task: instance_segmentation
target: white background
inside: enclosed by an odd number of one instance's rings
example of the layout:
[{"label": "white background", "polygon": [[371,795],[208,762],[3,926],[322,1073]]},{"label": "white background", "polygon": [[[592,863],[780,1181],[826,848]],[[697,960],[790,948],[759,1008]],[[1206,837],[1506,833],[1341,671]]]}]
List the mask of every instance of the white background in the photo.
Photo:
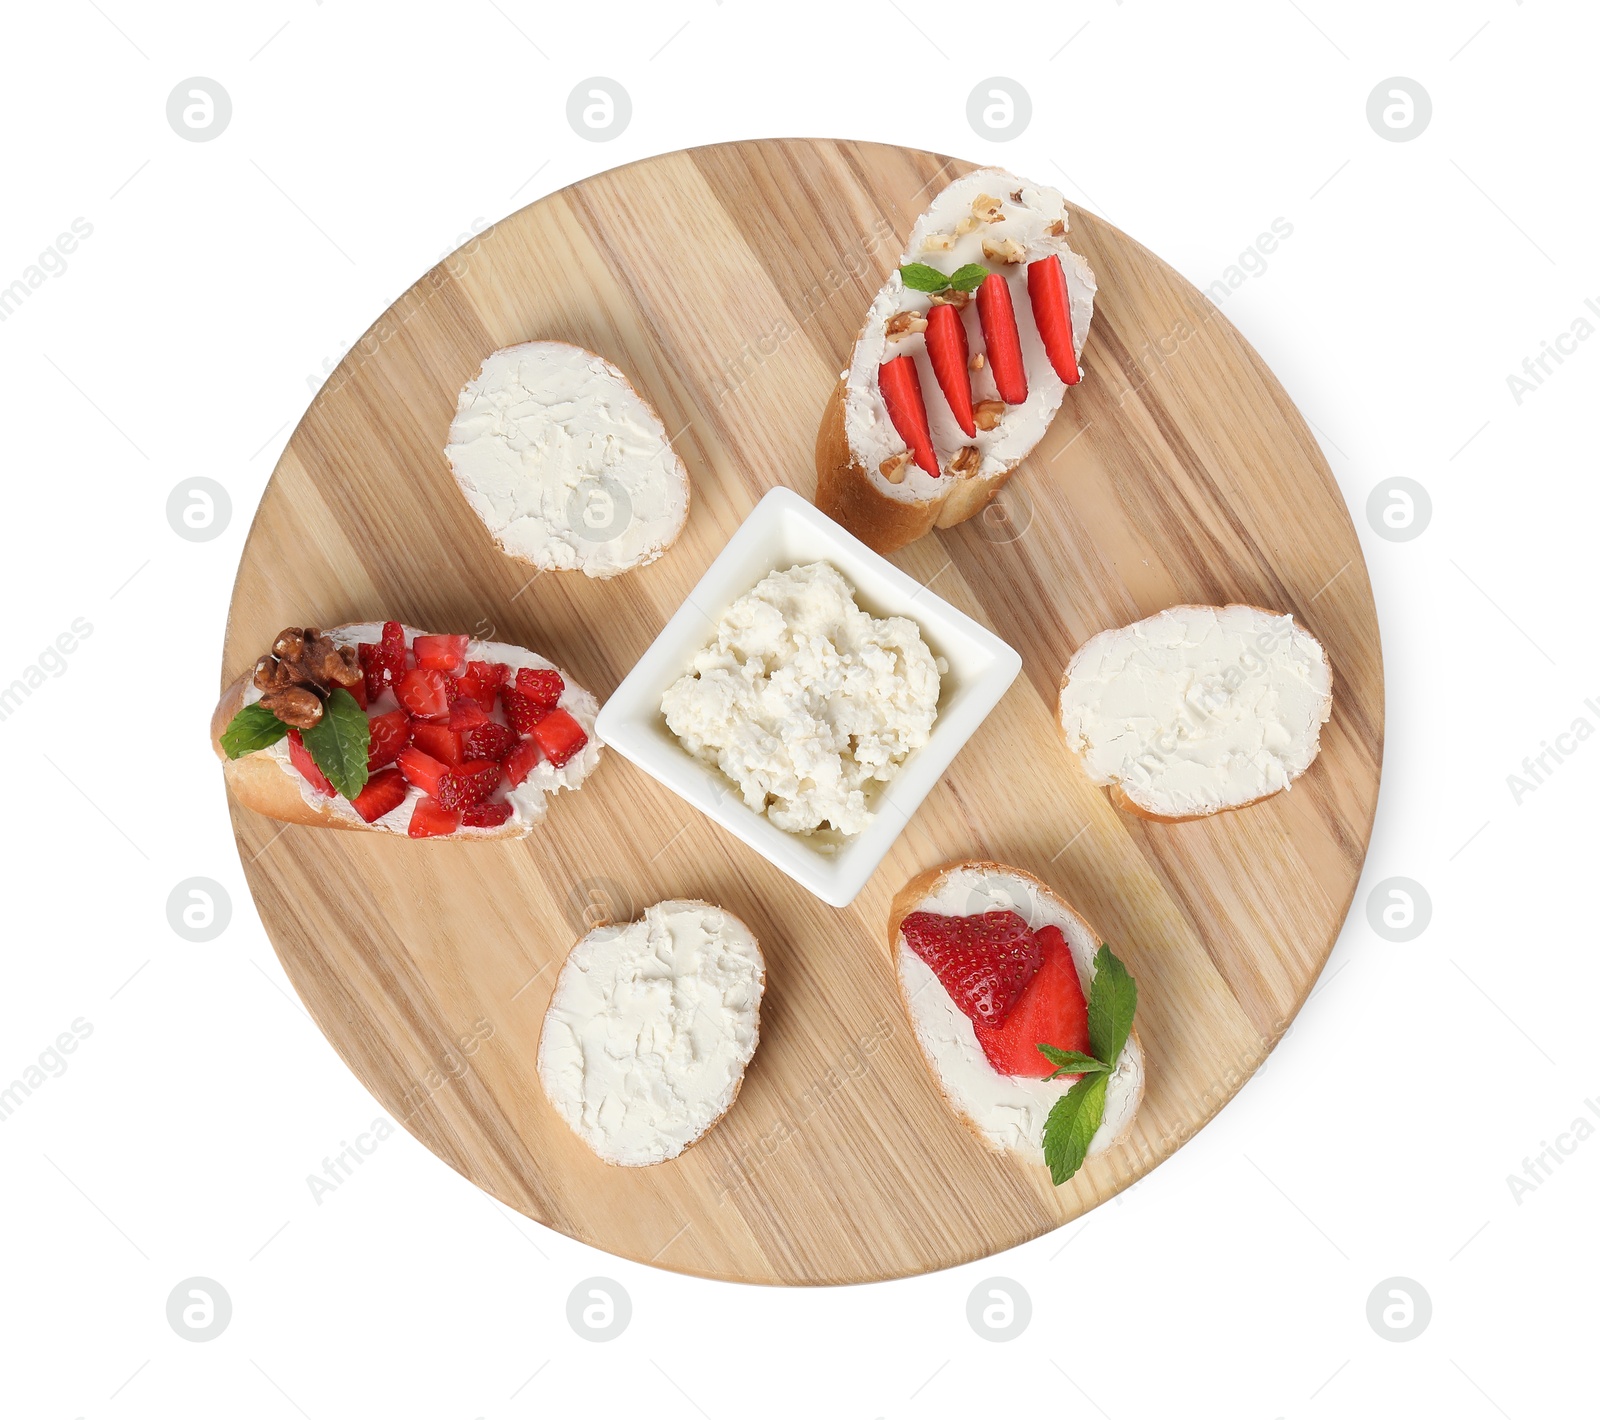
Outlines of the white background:
[{"label": "white background", "polygon": [[[1600,745],[1588,740],[1517,804],[1506,777],[1580,716],[1600,727],[1593,610],[1595,340],[1517,402],[1506,379],[1597,301],[1593,6],[1576,2],[1071,0],[1028,7],[924,3],[563,5],[475,0],[434,7],[281,0],[242,6],[68,0],[6,9],[0,112],[7,138],[0,287],[81,217],[94,231],[0,326],[9,494],[0,684],[22,673],[79,616],[94,631],[0,729],[6,771],[7,918],[0,1085],[81,1017],[93,1032],[1,1125],[0,1412],[21,1417],[511,1417],[581,1413],[933,1415],[1528,1416],[1590,1412],[1600,1140],[1585,1140],[1520,1201],[1506,1181],[1600,1096],[1592,909]],[[892,1284],[819,1292],[716,1285],[618,1262],[506,1212],[400,1132],[319,1205],[304,1180],[381,1114],[297,1005],[252,910],[205,736],[230,585],[251,512],[316,379],[396,295],[471,231],[573,180],[645,155],[720,139],[777,135],[874,138],[1005,163],[1109,218],[1207,287],[1278,217],[1294,232],[1224,305],[1314,423],[1360,529],[1382,617],[1389,709],[1383,796],[1362,891],[1320,989],[1264,1072],[1200,1136],[1130,1193],[1059,1233],[973,1267]],[[633,1299],[632,1325],[604,1346],[578,1337],[565,1318],[568,1292],[591,1275],[620,1282]],[[1412,142],[1384,142],[1366,120],[1367,95],[1391,75],[1414,78],[1432,95],[1432,124]],[[565,121],[567,93],[592,74],[626,86],[634,118],[613,142],[583,141]],[[225,885],[234,919],[214,943],[192,944],[168,928],[167,894],[191,875]],[[168,92],[194,74],[225,86],[234,117],[213,142],[182,142],[164,116]],[[1028,131],[999,145],[968,126],[966,96],[993,74],[1017,79],[1034,99]],[[1371,489],[1393,475],[1417,479],[1432,496],[1432,523],[1407,543],[1378,537],[1364,512]],[[182,541],[165,519],[169,491],[200,474],[230,490],[233,519],[213,542]],[[226,1332],[196,1345],[167,1324],[168,1292],[196,1274],[221,1282],[234,1306]],[[966,1321],[967,1294],[991,1275],[1027,1289],[1033,1321],[1015,1342],[982,1340]],[[1372,885],[1400,875],[1426,887],[1433,920],[1411,943],[1384,941],[1365,914]],[[1399,1344],[1368,1325],[1368,1293],[1397,1275],[1432,1297],[1431,1325]]]}]

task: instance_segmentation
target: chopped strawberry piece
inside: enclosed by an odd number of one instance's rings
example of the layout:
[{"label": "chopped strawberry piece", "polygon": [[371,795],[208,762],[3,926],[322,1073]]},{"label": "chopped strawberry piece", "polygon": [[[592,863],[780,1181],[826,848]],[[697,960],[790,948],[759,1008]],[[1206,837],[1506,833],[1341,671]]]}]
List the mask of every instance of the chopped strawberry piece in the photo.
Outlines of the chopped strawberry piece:
[{"label": "chopped strawberry piece", "polygon": [[1036,326],[1052,367],[1066,385],[1075,385],[1081,381],[1081,373],[1075,356],[1069,293],[1062,264],[1058,255],[1053,254],[1028,264],[1028,290]]},{"label": "chopped strawberry piece", "polygon": [[1087,1004],[1071,950],[1058,927],[1046,926],[1033,934],[1040,951],[1040,966],[1011,1011],[1000,1024],[973,1023],[977,1039],[991,1065],[1003,1075],[1042,1079],[1053,1073],[1055,1066],[1036,1048],[1040,1043],[1087,1054],[1090,1049]]},{"label": "chopped strawberry piece", "polygon": [[1001,398],[1011,405],[1024,403],[1028,395],[1027,379],[1021,351],[1020,339],[1008,283],[1003,275],[991,272],[977,288],[977,305],[985,342],[987,360]]},{"label": "chopped strawberry piece", "polygon": [[905,355],[889,360],[879,367],[879,389],[894,428],[905,441],[917,466],[933,477],[938,477],[940,472],[933,447],[930,428],[915,363],[911,356]]},{"label": "chopped strawberry piece", "polygon": [[520,668],[516,674],[516,690],[540,709],[550,710],[555,708],[565,688],[564,680],[555,669]]},{"label": "chopped strawberry piece", "polygon": [[463,635],[419,635],[413,640],[412,651],[416,666],[420,668],[456,672],[464,666],[469,637]]},{"label": "chopped strawberry piece", "polygon": [[412,716],[425,720],[442,720],[449,713],[449,700],[447,692],[450,679],[444,671],[426,668],[412,668],[401,673],[395,688],[400,702]]},{"label": "chopped strawberry piece", "polygon": [[359,662],[362,668],[368,704],[376,701],[386,687],[394,685],[407,668],[404,632],[399,622],[384,622],[379,643],[359,643],[357,649]]},{"label": "chopped strawberry piece", "polygon": [[398,768],[409,783],[417,785],[426,794],[436,797],[443,776],[450,771],[450,766],[434,758],[413,744],[402,750],[396,760]]},{"label": "chopped strawberry piece", "polygon": [[395,710],[369,718],[369,744],[368,767],[370,772],[392,763],[401,750],[410,742],[412,732],[410,719],[403,710]]},{"label": "chopped strawberry piece", "polygon": [[408,792],[408,783],[398,769],[386,768],[370,776],[364,789],[350,804],[366,822],[371,823],[389,813],[403,802]]},{"label": "chopped strawberry piece", "polygon": [[486,723],[490,720],[488,712],[477,699],[469,695],[456,695],[451,699],[448,723],[450,729],[457,732],[464,732]]},{"label": "chopped strawberry piece", "polygon": [[316,764],[309,751],[305,747],[298,729],[289,729],[287,738],[291,763],[316,791],[327,796],[334,796],[336,791],[331,783]]},{"label": "chopped strawberry piece", "polygon": [[485,712],[493,710],[498,689],[509,681],[510,669],[506,664],[480,661],[469,661],[464,672],[455,681],[451,689],[452,705],[461,697],[472,698]]},{"label": "chopped strawberry piece", "polygon": [[347,688],[362,710],[368,709],[369,701],[364,671],[363,678],[356,681]]},{"label": "chopped strawberry piece", "polygon": [[440,779],[436,797],[441,807],[450,810],[460,809],[488,798],[500,781],[502,771],[499,763],[491,761],[471,761],[457,768],[447,770]]},{"label": "chopped strawberry piece", "polygon": [[959,426],[969,438],[977,435],[973,411],[968,342],[960,311],[954,305],[938,304],[929,309],[925,343],[931,366],[946,400]]},{"label": "chopped strawberry piece", "polygon": [[588,744],[588,736],[580,724],[565,710],[556,709],[549,712],[533,729],[532,736],[550,762],[557,767],[562,767]]},{"label": "chopped strawberry piece", "polygon": [[461,824],[461,814],[457,811],[445,810],[431,797],[423,797],[414,805],[408,829],[408,834],[412,839],[453,834]]},{"label": "chopped strawberry piece", "polygon": [[504,761],[507,756],[520,742],[519,737],[507,726],[488,720],[461,735],[464,755],[476,760]]},{"label": "chopped strawberry piece", "polygon": [[521,735],[531,734],[538,724],[550,712],[538,706],[519,691],[507,686],[501,689],[500,698],[508,720],[515,731]]},{"label": "chopped strawberry piece", "polygon": [[907,915],[900,929],[912,951],[930,967],[959,1009],[974,1023],[998,1024],[1007,1017],[1040,967],[1040,949],[1024,918],[1012,911],[996,911],[955,918],[921,911]]},{"label": "chopped strawberry piece", "polygon": [[514,788],[520,786],[543,757],[538,743],[530,737],[519,741],[506,756],[503,762],[503,770],[510,785]]},{"label": "chopped strawberry piece", "polygon": [[497,827],[508,821],[512,813],[512,806],[508,801],[503,800],[496,802],[483,802],[469,806],[462,811],[461,821],[464,826],[479,827]]},{"label": "chopped strawberry piece", "polygon": [[460,734],[442,725],[430,724],[414,724],[412,728],[411,743],[422,752],[448,766],[459,766],[463,761],[462,739]]}]

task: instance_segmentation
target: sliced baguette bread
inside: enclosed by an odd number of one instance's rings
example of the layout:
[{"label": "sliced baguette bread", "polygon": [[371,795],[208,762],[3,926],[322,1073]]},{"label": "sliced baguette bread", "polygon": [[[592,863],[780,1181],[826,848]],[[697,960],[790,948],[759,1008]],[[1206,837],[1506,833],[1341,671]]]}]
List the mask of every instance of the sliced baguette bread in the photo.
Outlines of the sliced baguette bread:
[{"label": "sliced baguette bread", "polygon": [[1097,633],[1076,651],[1064,673],[1059,694],[1059,719],[1065,741],[1095,783],[1105,785],[1118,808],[1155,821],[1182,822],[1248,806],[1289,788],[1319,753],[1321,727],[1332,714],[1331,668],[1321,644],[1290,616],[1239,603],[1220,607],[1179,605],[1124,627]]},{"label": "sliced baguette bread", "polygon": [[[926,323],[935,304],[947,304],[947,295],[911,289],[898,268],[881,288],[822,419],[816,447],[818,507],[880,553],[892,551],[939,527],[951,527],[980,513],[1047,430],[1068,390],[1040,334],[1030,290],[1030,264],[1058,256],[1066,291],[1073,378],[1090,328],[1096,284],[1087,262],[1067,245],[1068,210],[1062,194],[999,169],[982,169],[957,179],[942,190],[912,227],[901,265],[921,264],[948,275],[972,264],[1004,278],[1025,376],[1026,398],[1007,404],[995,379],[995,353],[986,346],[982,294],[955,293],[960,337],[972,353],[965,358],[976,420],[969,434],[943,391],[930,354]],[[935,474],[918,465],[880,387],[880,368],[904,355],[913,360],[931,438]]]},{"label": "sliced baguette bread", "polygon": [[[1047,925],[1059,928],[1069,947],[1085,997],[1095,976],[1095,955],[1102,941],[1082,916],[1037,878],[1022,870],[989,861],[972,860],[942,865],[912,878],[892,900],[887,933],[905,1009],[933,1076],[951,1108],[986,1147],[1042,1163],[1045,1125],[1053,1104],[1073,1086],[1070,1078],[1052,1080],[1004,1075],[992,1067],[978,1041],[972,1021],[958,1007],[936,975],[907,942],[901,925],[913,911],[960,917],[1003,911],[1016,911],[1034,932]],[[1130,1034],[1108,1082],[1104,1116],[1088,1147],[1088,1157],[1105,1152],[1128,1136],[1143,1095],[1145,1076],[1143,1053],[1136,1030]]]},{"label": "sliced baguette bread", "polygon": [[533,341],[494,352],[461,392],[445,452],[462,493],[506,555],[542,570],[577,571],[601,580],[657,560],[679,535],[687,518],[690,481],[658,414],[614,365],[595,353],[562,341]]},{"label": "sliced baguette bread", "polygon": [[671,900],[650,906],[638,921],[595,927],[574,946],[557,979],[538,1042],[537,1069],[546,1095],[573,1132],[605,1163],[644,1167],[674,1158],[702,1137],[732,1108],[758,1041],[765,965],[754,933],[734,915],[703,901]]}]

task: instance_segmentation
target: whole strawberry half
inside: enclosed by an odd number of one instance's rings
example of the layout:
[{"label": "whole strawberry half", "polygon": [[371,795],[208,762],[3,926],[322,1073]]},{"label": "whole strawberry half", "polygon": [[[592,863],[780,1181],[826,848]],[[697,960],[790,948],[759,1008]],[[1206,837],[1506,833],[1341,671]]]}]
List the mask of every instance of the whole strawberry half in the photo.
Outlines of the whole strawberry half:
[{"label": "whole strawberry half", "polygon": [[1057,926],[1044,926],[1034,935],[1040,951],[1040,967],[1023,991],[1012,1010],[997,1025],[973,1021],[976,1038],[991,1066],[1002,1075],[1043,1079],[1053,1073],[1054,1065],[1037,1049],[1041,1043],[1084,1054],[1090,1053],[1087,1004],[1070,946]]},{"label": "whole strawberry half", "polygon": [[976,1025],[997,1026],[1006,1019],[1041,966],[1041,948],[1025,920],[1013,911],[997,911],[963,917],[949,917],[927,912],[912,912],[901,922],[901,931],[912,951],[929,966],[959,1009]]}]

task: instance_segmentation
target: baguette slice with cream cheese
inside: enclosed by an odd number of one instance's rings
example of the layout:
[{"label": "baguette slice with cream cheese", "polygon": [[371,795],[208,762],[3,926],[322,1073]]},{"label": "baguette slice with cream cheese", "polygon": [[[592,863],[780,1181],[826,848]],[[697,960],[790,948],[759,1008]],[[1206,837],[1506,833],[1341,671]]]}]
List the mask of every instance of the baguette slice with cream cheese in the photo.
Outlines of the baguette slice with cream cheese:
[{"label": "baguette slice with cream cheese", "polygon": [[[909,946],[900,926],[913,911],[960,917],[998,911],[1016,911],[1034,931],[1047,926],[1057,926],[1068,944],[1086,998],[1095,974],[1095,957],[1102,940],[1084,918],[1039,879],[1020,869],[988,861],[969,860],[930,869],[907,882],[891,903],[887,933],[905,1008],[934,1078],[950,1107],[988,1148],[1042,1163],[1044,1127],[1053,1104],[1073,1086],[1070,1078],[1054,1080],[1003,1075],[990,1066],[970,1021],[949,995],[937,975]],[[1135,1027],[1109,1077],[1103,1121],[1090,1142],[1088,1157],[1106,1152],[1128,1136],[1143,1095],[1145,1076],[1143,1053]]]},{"label": "baguette slice with cream cheese", "polygon": [[[1026,375],[1027,399],[1009,406],[1001,400],[975,297],[958,310],[967,345],[984,362],[970,373],[972,400],[981,413],[973,435],[963,432],[930,363],[926,332],[920,328],[935,298],[906,286],[898,268],[879,291],[822,420],[816,447],[818,506],[879,553],[891,552],[939,527],[951,527],[980,513],[1045,434],[1069,388],[1053,367],[1033,316],[1028,264],[1058,256],[1067,290],[1073,353],[1080,359],[1090,326],[1096,287],[1093,270],[1067,243],[1068,209],[1062,194],[999,169],[982,169],[955,180],[942,190],[912,227],[901,265],[923,264],[949,275],[968,264],[981,265],[1006,278]],[[879,367],[902,355],[914,360],[940,474],[934,477],[907,459],[908,441],[897,431],[879,386]]]},{"label": "baguette slice with cream cheese", "polygon": [[645,1166],[672,1159],[701,1138],[731,1109],[758,1041],[765,968],[756,937],[735,915],[703,901],[671,900],[649,907],[638,921],[595,927],[574,946],[557,979],[540,1036],[536,1063],[544,1091],[566,1123],[601,1160],[614,1165]]},{"label": "baguette slice with cream cheese", "polygon": [[445,452],[463,495],[507,555],[542,570],[577,571],[601,580],[655,561],[677,538],[687,519],[690,480],[658,414],[615,365],[594,353],[566,342],[543,340],[495,351],[461,392]]},{"label": "baguette slice with cream cheese", "polygon": [[1288,615],[1232,603],[1221,607],[1179,605],[1124,627],[1097,633],[1077,650],[1063,675],[1058,715],[1065,740],[1094,782],[1105,786],[1119,808],[1153,821],[1182,822],[1253,804],[1287,789],[1315,760],[1332,706],[1331,668],[1321,644]]}]

